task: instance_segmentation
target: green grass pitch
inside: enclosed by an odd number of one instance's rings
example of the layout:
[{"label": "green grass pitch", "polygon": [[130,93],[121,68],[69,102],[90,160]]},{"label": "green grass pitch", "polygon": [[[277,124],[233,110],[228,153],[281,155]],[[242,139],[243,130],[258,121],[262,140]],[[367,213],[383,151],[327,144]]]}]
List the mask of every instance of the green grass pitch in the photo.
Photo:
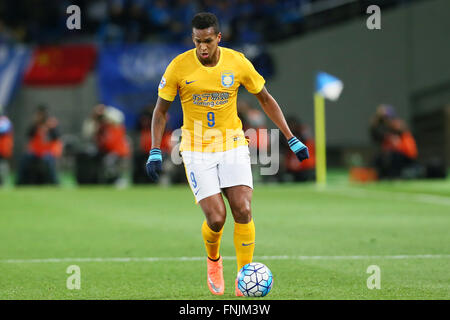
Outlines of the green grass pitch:
[{"label": "green grass pitch", "polygon": [[[224,256],[225,296],[218,297],[210,295],[206,283],[206,260],[200,231],[203,215],[187,185],[172,187],[132,187],[120,190],[111,187],[7,188],[0,190],[0,299],[234,299],[234,279],[236,275],[233,240],[233,220],[229,210],[220,252]],[[345,175],[331,178],[327,188],[319,190],[312,184],[256,185],[252,205],[256,231],[255,261],[267,264],[274,274],[274,286],[269,295],[261,299],[450,299],[450,180],[390,182],[364,185],[349,184]],[[376,264],[381,270],[381,289],[368,290],[367,285],[367,267]],[[69,265],[79,265],[81,272],[81,290],[66,289]]]}]

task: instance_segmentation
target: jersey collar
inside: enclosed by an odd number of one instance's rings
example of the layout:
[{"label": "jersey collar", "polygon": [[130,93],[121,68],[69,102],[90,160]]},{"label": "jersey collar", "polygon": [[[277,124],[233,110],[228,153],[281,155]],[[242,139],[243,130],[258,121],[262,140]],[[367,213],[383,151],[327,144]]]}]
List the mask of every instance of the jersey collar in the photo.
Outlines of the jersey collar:
[{"label": "jersey collar", "polygon": [[211,67],[204,66],[199,60],[196,53],[196,49],[194,48],[193,50],[194,58],[198,65],[207,70],[211,70],[216,68],[220,66],[223,57],[224,51],[219,45],[218,48],[220,50],[220,54],[218,63],[215,66]]}]

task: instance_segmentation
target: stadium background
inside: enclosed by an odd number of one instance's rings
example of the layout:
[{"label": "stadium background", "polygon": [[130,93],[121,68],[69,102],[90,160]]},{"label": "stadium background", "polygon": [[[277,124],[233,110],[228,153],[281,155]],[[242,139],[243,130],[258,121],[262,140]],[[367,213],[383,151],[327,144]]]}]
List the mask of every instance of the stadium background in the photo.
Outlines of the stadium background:
[{"label": "stadium background", "polygon": [[[441,153],[449,161],[448,135],[442,130],[435,139],[425,141],[420,140],[423,135],[418,125],[424,118],[419,116],[442,111],[448,102],[450,71],[448,58],[450,50],[445,32],[449,24],[446,14],[449,4],[445,1],[381,1],[382,15],[382,30],[368,30],[365,26],[368,1],[286,1],[277,23],[269,22],[267,26],[252,25],[255,34],[260,30],[259,38],[263,38],[267,29],[275,31],[266,36],[270,39],[253,39],[245,33],[232,43],[234,47],[254,56],[255,48],[260,48],[269,54],[274,66],[273,70],[264,70],[264,65],[257,66],[267,77],[267,87],[278,101],[287,115],[294,114],[309,124],[313,124],[313,98],[315,73],[321,69],[342,79],[345,88],[340,99],[327,107],[327,145],[329,149],[328,160],[330,165],[346,165],[348,152],[359,151],[369,161],[371,143],[368,128],[369,120],[379,103],[393,104],[400,117],[404,118],[412,129],[420,147],[419,157],[428,158],[430,150]],[[15,158],[24,150],[25,132],[33,111],[39,103],[47,105],[50,112],[59,119],[61,134],[79,136],[82,122],[98,102],[102,101],[98,70],[101,60],[96,63],[80,84],[64,86],[31,86],[22,84],[6,107],[6,112],[13,121],[16,141],[14,151]],[[82,29],[69,31],[65,27],[65,20],[68,16],[64,9],[69,4],[59,1],[58,32],[51,33],[43,26],[40,30],[30,24],[27,29],[33,30],[24,39],[30,48],[36,48],[41,43],[93,43],[99,51],[98,55],[100,60],[102,44],[108,45],[107,39],[100,42],[97,30],[86,28],[87,12],[82,6]],[[153,75],[150,71],[147,98],[149,104],[154,103],[157,91],[153,83],[159,81],[160,72]],[[322,11],[304,16],[289,17],[299,3]],[[11,12],[12,5],[21,1],[4,1],[3,6],[3,16],[17,22]],[[45,14],[56,15],[48,1],[45,5],[35,1],[35,6]],[[172,123],[173,127],[179,126],[181,118],[178,104],[170,111],[177,116]],[[154,44],[170,38],[159,39],[154,34],[150,34],[146,43]],[[252,97],[248,99],[257,108],[257,101]],[[181,49],[173,49],[168,53],[173,55]],[[129,39],[127,43],[137,43],[136,39]],[[243,13],[235,8],[235,16]],[[241,90],[242,98],[246,96],[245,90]],[[326,10],[322,3],[332,7]],[[147,105],[132,106],[139,109]],[[20,11],[13,13],[20,18]],[[42,34],[36,39],[32,36]],[[180,42],[171,42],[178,46]]]},{"label": "stadium background", "polygon": [[[436,158],[448,167],[450,163],[450,45],[448,39],[450,2],[443,0],[404,0],[366,1],[338,0],[258,1],[147,1],[143,0],[91,1],[33,1],[7,0],[0,3],[0,46],[4,63],[0,69],[11,65],[6,53],[26,52],[7,91],[3,86],[3,111],[11,120],[14,130],[14,153],[9,163],[13,177],[26,146],[26,132],[36,107],[43,104],[58,120],[63,142],[67,147],[58,166],[66,181],[74,181],[73,146],[79,142],[83,122],[99,102],[109,104],[117,98],[113,95],[123,89],[121,82],[111,84],[106,81],[117,53],[130,55],[122,70],[128,73],[129,83],[134,75],[142,82],[132,83],[134,97],[120,100],[123,104],[117,105],[126,115],[127,133],[134,149],[138,143],[134,129],[137,112],[155,102],[160,75],[172,57],[191,45],[189,24],[191,13],[201,9],[210,10],[217,14],[226,34],[223,45],[244,51],[267,80],[267,87],[287,115],[294,115],[314,128],[314,79],[318,71],[326,71],[344,81],[344,89],[338,101],[326,103],[327,159],[332,174],[328,182],[334,195],[316,193],[310,184],[298,187],[290,185],[283,189],[268,186],[262,187],[258,208],[261,212],[262,230],[281,221],[264,216],[264,205],[277,211],[276,200],[264,202],[262,198],[270,199],[274,193],[291,209],[287,215],[290,219],[303,218],[314,225],[310,238],[301,244],[316,250],[306,250],[305,254],[389,254],[408,253],[447,255],[438,265],[417,264],[412,270],[406,265],[391,267],[400,273],[403,267],[409,271],[398,277],[401,281],[413,277],[429,267],[435,271],[433,281],[441,284],[429,289],[425,284],[415,295],[407,288],[380,296],[340,291],[331,296],[325,294],[326,290],[300,293],[294,289],[277,293],[274,298],[396,298],[400,296],[418,298],[448,298],[449,279],[442,270],[448,270],[448,202],[449,197],[448,180],[407,181],[402,184],[369,184],[367,200],[357,191],[353,200],[345,203],[332,197],[355,191],[347,184],[351,165],[369,165],[376,148],[369,135],[369,121],[379,104],[393,105],[398,116],[406,120],[417,142],[420,162],[425,163]],[[8,259],[79,256],[123,256],[128,244],[133,242],[132,231],[121,225],[120,202],[105,204],[117,195],[106,189],[61,188],[49,189],[38,187],[23,190],[15,187],[12,176],[5,186],[0,207],[5,219],[3,257]],[[117,241],[118,251],[101,249],[108,245],[101,236],[111,235],[101,227],[88,229],[87,234],[99,234],[99,239],[92,238],[95,249],[56,247],[44,251],[45,242],[60,233],[55,230],[71,220],[62,213],[60,221],[47,216],[47,208],[62,209],[65,198],[74,206],[80,201],[80,220],[74,229],[87,227],[92,219],[94,227],[102,225],[103,209],[119,219],[110,229],[131,236]],[[35,54],[48,46],[55,48],[80,45],[95,49],[95,57],[88,61],[86,72],[80,75],[82,80],[64,84],[66,72],[51,85],[41,80],[27,79],[25,73]],[[155,203],[154,196],[170,203],[169,195],[181,196],[177,186],[166,195],[152,186],[142,189],[130,187],[115,200],[136,201],[134,218],[140,221],[154,209],[159,213],[148,217],[164,230],[172,218],[165,219],[158,214],[175,210]],[[13,270],[14,261],[9,265],[2,259],[0,267],[11,275],[5,283],[12,288],[2,298],[77,298],[62,291],[49,294],[33,291],[40,281],[21,285],[29,291],[20,291],[14,282],[20,283],[19,269]],[[364,227],[355,232],[352,223],[366,206],[374,208],[368,215],[379,229],[373,238],[364,239]],[[67,30],[65,9],[71,4],[80,5],[82,18],[81,30]],[[368,30],[366,7],[375,3],[381,7],[381,30]],[[92,292],[82,298],[101,297],[143,297],[130,290],[122,294],[114,291],[105,294]],[[170,126],[174,129],[180,125],[181,113],[179,103],[171,107]],[[290,204],[288,197],[300,191],[311,198],[304,204]],[[192,250],[195,240],[191,246],[168,252],[170,257],[186,254],[199,255],[199,251]],[[280,286],[290,280],[280,273],[288,266],[269,261],[278,273]],[[165,294],[161,284],[154,298],[185,298],[184,293]],[[189,214],[200,218],[196,207],[188,207],[174,227],[186,220]],[[48,230],[49,238],[33,228],[34,214],[43,215],[38,230]],[[256,98],[241,90],[239,99],[248,101],[258,109]],[[29,233],[25,242],[19,241],[11,225]],[[187,186],[180,198],[184,206],[191,204]],[[10,215],[31,208],[29,219]],[[324,222],[327,218],[340,224],[338,232]],[[195,299],[203,289],[194,287],[187,296]],[[380,195],[384,192],[402,192],[391,200]],[[313,278],[321,273],[313,266],[305,272]],[[258,256],[277,253],[261,241],[261,248],[269,249]],[[142,248],[130,254],[140,257],[150,255]],[[392,213],[393,217],[378,221],[380,213]],[[416,193],[429,195],[420,205]],[[35,243],[43,251],[34,251],[33,239],[43,237]],[[402,218],[411,211],[414,218],[407,222]],[[118,16],[112,16],[109,5],[118,9]],[[153,254],[163,256],[166,252],[156,248]],[[420,210],[430,215],[425,218],[413,210]],[[305,210],[300,216],[294,216],[302,205]],[[48,199],[41,204],[37,199],[45,195]],[[385,236],[392,241],[374,241]],[[395,234],[397,223],[404,229]],[[140,201],[148,196],[152,204]],[[131,11],[129,5],[135,5],[139,10]],[[350,233],[354,237],[340,243]],[[177,288],[166,276],[171,288]],[[40,266],[45,274],[51,270]],[[385,207],[377,201],[385,199]],[[320,207],[325,199],[331,202]],[[186,237],[195,231],[183,232]],[[29,205],[19,203],[25,198]]]}]

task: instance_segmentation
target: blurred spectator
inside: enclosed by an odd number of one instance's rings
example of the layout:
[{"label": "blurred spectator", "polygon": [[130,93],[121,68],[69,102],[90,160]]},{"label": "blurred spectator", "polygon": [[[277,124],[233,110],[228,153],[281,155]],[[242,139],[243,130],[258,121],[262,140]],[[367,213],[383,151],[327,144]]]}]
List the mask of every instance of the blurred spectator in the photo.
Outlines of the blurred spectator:
[{"label": "blurred spectator", "polygon": [[261,20],[255,20],[255,12],[256,10],[255,5],[252,1],[248,0],[238,0],[235,9],[236,15],[233,20],[234,27],[234,31],[233,40],[242,43],[260,43],[263,39],[263,34],[260,28]]},{"label": "blurred spectator", "polygon": [[145,8],[146,0],[131,0],[129,4],[128,11],[128,16],[126,28],[127,42],[138,42],[143,40],[143,35],[147,27],[146,22],[146,17]]},{"label": "blurred spectator", "polygon": [[59,184],[56,166],[56,160],[61,156],[63,147],[58,128],[58,120],[54,117],[49,117],[46,106],[39,106],[34,114],[33,121],[27,133],[28,139],[27,151],[22,157],[20,162],[17,183],[18,185],[27,184]]},{"label": "blurred spectator", "polygon": [[90,184],[103,183],[107,184],[116,183],[122,183],[124,170],[126,165],[126,160],[130,154],[130,147],[127,138],[124,123],[124,116],[122,112],[115,108],[100,104],[95,106],[89,118],[84,121],[82,129],[82,135],[85,141],[85,145],[84,150],[77,155],[77,161],[76,172],[77,182],[81,184]]},{"label": "blurred spectator", "polygon": [[5,116],[0,116],[0,185],[6,181],[8,177],[9,173],[9,167],[8,160],[11,158],[13,149],[13,131],[12,124],[9,119]]},{"label": "blurred spectator", "polygon": [[371,120],[370,131],[372,139],[378,146],[378,151],[374,160],[379,179],[406,178],[419,177],[420,173],[419,166],[417,162],[418,151],[415,140],[413,136],[402,119],[396,116],[394,109],[391,106],[385,105],[378,106],[375,114]]},{"label": "blurred spectator", "polygon": [[84,120],[82,127],[82,136],[84,143],[81,151],[76,156],[76,179],[79,184],[95,184],[100,183],[102,174],[100,169],[101,165],[101,155],[98,146],[98,141],[101,130],[105,123],[104,114],[106,106],[102,104],[98,104],[93,109],[89,117]]},{"label": "blurred spectator", "polygon": [[97,104],[93,109],[90,117],[86,119],[83,123],[82,128],[82,136],[89,148],[97,148],[97,137],[99,134],[101,128],[105,122],[104,114],[105,112],[106,106],[102,104]]},{"label": "blurred spectator", "polygon": [[15,40],[14,35],[11,30],[7,27],[1,19],[0,20],[0,43],[9,43],[14,41]]},{"label": "blurred spectator", "polygon": [[84,23],[83,27],[86,31],[92,34],[96,32],[101,25],[107,21],[108,17],[108,0],[90,0],[86,5],[86,16],[84,20],[85,24]]},{"label": "blurred spectator", "polygon": [[119,110],[115,108],[111,107],[106,107],[104,113],[104,123],[100,127],[97,133],[97,141],[100,152],[105,155],[109,155],[111,154],[118,157],[126,157],[130,155],[130,150],[128,142],[126,136],[126,130],[124,124],[124,117],[123,113]]},{"label": "blurred spectator", "polygon": [[233,21],[236,15],[236,9],[234,1],[218,1],[216,8],[216,10],[209,11],[208,8],[205,8],[205,11],[207,11],[215,13],[219,20],[220,24],[220,29],[222,34],[222,38],[224,42],[228,42],[232,40],[233,26]]},{"label": "blurred spectator", "polygon": [[172,41],[179,42],[183,42],[186,44],[192,44],[191,35],[191,21],[193,16],[198,12],[198,8],[194,1],[186,0],[176,0],[174,4],[174,8],[172,10],[172,16],[171,31],[173,35]]},{"label": "blurred spectator", "polygon": [[130,147],[127,139],[123,113],[118,109],[111,107],[107,107],[104,114],[105,122],[100,130],[100,134],[98,137],[98,145],[102,161],[102,165],[101,169],[102,175],[102,180],[107,183],[122,184],[124,179],[123,175],[125,172],[126,166],[126,162],[130,154]]},{"label": "blurred spectator", "polygon": [[389,131],[390,124],[390,120],[395,117],[395,111],[393,107],[385,104],[382,104],[377,107],[375,114],[372,118],[370,122],[370,135],[373,141],[377,145],[380,147],[384,140],[386,135]]},{"label": "blurred spectator", "polygon": [[147,10],[148,18],[150,23],[153,27],[154,32],[160,34],[163,38],[170,39],[170,34],[171,14],[171,10],[167,1],[163,0],[154,0],[147,6]]},{"label": "blurred spectator", "polygon": [[289,148],[285,143],[284,145],[284,165],[285,175],[290,176],[292,180],[297,182],[304,181],[310,181],[315,180],[315,164],[316,160],[315,151],[315,143],[310,126],[291,116],[287,120],[289,126],[294,136],[295,136],[307,146],[309,153],[309,158],[301,162],[299,162],[296,156]]},{"label": "blurred spectator", "polygon": [[124,10],[125,0],[112,0],[108,1],[108,5],[107,9],[108,14],[107,18],[101,25],[99,29],[99,37],[101,42],[106,43],[120,43],[125,42],[125,21]]}]

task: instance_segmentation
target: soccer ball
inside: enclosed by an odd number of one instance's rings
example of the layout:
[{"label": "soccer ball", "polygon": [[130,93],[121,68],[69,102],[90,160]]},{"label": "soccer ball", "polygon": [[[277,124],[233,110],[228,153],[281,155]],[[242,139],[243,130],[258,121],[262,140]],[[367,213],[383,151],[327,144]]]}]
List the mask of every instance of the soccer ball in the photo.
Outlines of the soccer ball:
[{"label": "soccer ball", "polygon": [[245,296],[254,297],[263,297],[267,295],[270,291],[273,285],[273,278],[272,273],[268,267],[261,263],[254,262],[246,264],[242,267],[238,274],[237,280],[238,282],[238,288]]}]

